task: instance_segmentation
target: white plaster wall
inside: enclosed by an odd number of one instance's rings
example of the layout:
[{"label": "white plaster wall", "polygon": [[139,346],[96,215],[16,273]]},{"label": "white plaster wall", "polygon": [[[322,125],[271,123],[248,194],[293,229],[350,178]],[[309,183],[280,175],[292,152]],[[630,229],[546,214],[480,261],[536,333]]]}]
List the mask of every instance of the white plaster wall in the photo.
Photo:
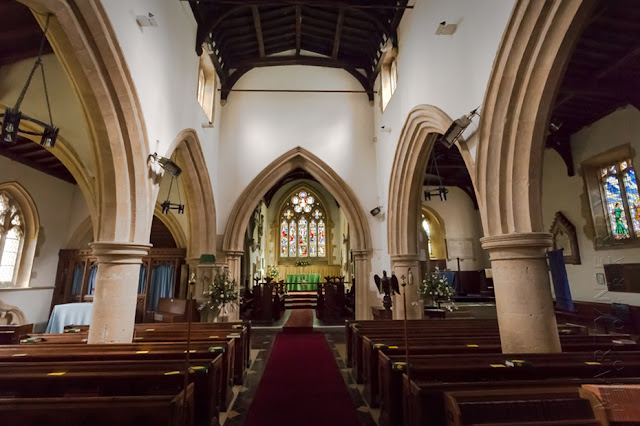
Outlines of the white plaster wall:
[{"label": "white plaster wall", "polygon": [[597,285],[596,273],[604,273],[603,264],[616,262],[625,263],[640,263],[640,248],[629,248],[595,251],[593,241],[586,236],[585,229],[593,226],[580,164],[584,160],[625,143],[630,143],[636,155],[633,159],[636,170],[640,159],[637,154],[640,150],[640,111],[631,106],[618,110],[572,136],[571,143],[576,171],[576,175],[572,177],[567,176],[565,163],[555,151],[545,150],[543,178],[543,209],[545,229],[550,230],[556,212],[561,211],[576,227],[581,258],[581,265],[566,265],[573,300],[603,303],[619,302],[640,306],[640,294],[612,292],[608,292],[606,286]]},{"label": "white plaster wall", "polygon": [[[218,232],[223,233],[231,210],[238,196],[256,175],[282,154],[296,147],[301,146],[316,155],[325,162],[354,190],[363,209],[367,212],[378,204],[378,196],[376,188],[375,149],[373,142],[373,109],[365,94],[293,93],[260,93],[232,92],[223,108],[219,156],[221,160],[217,169],[217,180],[224,184],[219,187],[216,195]],[[243,76],[236,85],[236,89],[310,89],[363,90],[357,81],[344,70],[302,66],[288,66],[254,69]],[[379,221],[368,218],[374,240],[374,249],[379,252],[387,249],[379,245],[377,236],[384,232]],[[375,265],[374,270],[381,269],[380,265]]]},{"label": "white plaster wall", "polygon": [[[446,187],[449,191],[446,201],[442,201],[438,198],[433,198],[427,201],[423,201],[423,205],[431,208],[436,211],[443,220],[447,239],[471,238],[474,240],[475,254],[475,259],[465,259],[460,261],[460,269],[466,271],[472,271],[484,269],[490,267],[487,253],[482,249],[479,241],[483,236],[482,226],[479,211],[474,208],[473,202],[469,196],[458,187]],[[447,259],[447,268],[454,271],[458,270],[457,259]]]},{"label": "white plaster wall", "polygon": [[[139,98],[145,122],[151,152],[157,151],[161,155],[167,155],[167,149],[181,130],[191,128],[196,131],[210,172],[215,173],[218,158],[217,147],[219,133],[221,109],[219,102],[219,92],[216,92],[215,115],[212,128],[202,128],[203,123],[208,123],[208,119],[197,100],[197,80],[199,59],[195,51],[196,23],[188,2],[169,0],[102,0],[122,50]],[[159,26],[150,28],[140,28],[136,22],[136,15],[145,15],[149,13],[153,14]],[[215,196],[219,183],[212,179]]]},{"label": "white plaster wall", "polygon": [[[378,180],[377,184],[382,202],[386,205],[388,200],[389,180],[395,152],[402,128],[411,109],[420,104],[436,105],[454,120],[482,104],[495,56],[515,0],[416,0],[414,9],[405,12],[398,30],[398,77],[397,88],[385,110],[381,112],[379,94],[374,101]],[[436,36],[435,31],[441,21],[459,24],[456,33],[451,36]],[[387,251],[386,233],[382,233],[380,244],[386,248],[379,262],[389,264],[389,257]],[[477,118],[464,135],[469,136],[477,125]],[[385,126],[386,130],[390,128],[392,132],[381,132],[381,126]],[[380,77],[375,88],[380,87]]]},{"label": "white plaster wall", "polygon": [[[65,139],[77,153],[79,159],[83,162],[90,174],[95,168],[95,163],[93,151],[88,134],[84,113],[67,76],[54,54],[49,54],[42,57],[46,75],[49,96],[54,125],[60,128],[60,137]],[[8,65],[2,65],[0,72],[0,105],[6,107],[14,107],[36,58],[30,58]],[[45,122],[50,122],[45,100],[43,84],[39,69],[34,76],[21,107],[22,112],[32,117]]]},{"label": "white plaster wall", "polygon": [[64,248],[67,241],[72,210],[74,195],[78,191],[77,186],[45,174],[16,162],[0,157],[0,183],[15,181],[22,185],[31,196],[36,206],[40,222],[40,232],[29,285],[31,289],[12,290],[4,289],[0,290],[0,298],[6,303],[18,306],[25,314],[28,321],[41,326],[47,323],[56,275],[58,262],[58,253],[60,249]]}]

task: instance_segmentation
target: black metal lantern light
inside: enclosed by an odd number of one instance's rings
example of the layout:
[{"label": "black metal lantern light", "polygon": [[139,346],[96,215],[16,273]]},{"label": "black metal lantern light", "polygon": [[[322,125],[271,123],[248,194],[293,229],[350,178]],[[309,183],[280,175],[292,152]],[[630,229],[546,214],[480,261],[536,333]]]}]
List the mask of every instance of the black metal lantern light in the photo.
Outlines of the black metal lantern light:
[{"label": "black metal lantern light", "polygon": [[[1,142],[7,144],[17,144],[18,134],[37,136],[41,137],[40,144],[46,147],[54,148],[59,130],[53,123],[43,63],[42,62],[42,56],[46,40],[46,35],[49,23],[50,15],[48,15],[42,38],[40,44],[38,56],[33,66],[25,84],[18,98],[14,107],[5,109],[4,113],[0,113],[2,119],[0,137]],[[49,116],[49,124],[28,116],[20,111],[20,108],[36,70],[39,66],[41,70],[44,89],[44,93]],[[20,128],[21,121],[28,121],[44,128],[42,132],[24,130]]]}]

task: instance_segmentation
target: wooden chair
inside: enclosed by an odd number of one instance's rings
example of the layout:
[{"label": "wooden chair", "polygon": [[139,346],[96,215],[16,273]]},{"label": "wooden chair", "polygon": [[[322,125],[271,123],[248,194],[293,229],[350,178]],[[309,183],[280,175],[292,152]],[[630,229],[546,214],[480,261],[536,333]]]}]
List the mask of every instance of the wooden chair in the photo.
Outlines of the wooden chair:
[{"label": "wooden chair", "polygon": [[155,322],[178,323],[187,321],[187,313],[188,305],[190,305],[192,312],[192,322],[199,322],[200,318],[194,303],[189,304],[188,300],[169,298],[160,298],[157,306],[156,311],[148,311],[147,313],[150,321]]}]

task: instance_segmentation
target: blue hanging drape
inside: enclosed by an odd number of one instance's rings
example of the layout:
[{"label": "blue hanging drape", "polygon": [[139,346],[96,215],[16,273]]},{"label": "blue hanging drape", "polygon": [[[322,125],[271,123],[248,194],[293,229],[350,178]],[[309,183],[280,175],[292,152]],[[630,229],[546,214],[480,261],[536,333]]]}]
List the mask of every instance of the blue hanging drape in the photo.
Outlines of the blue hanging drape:
[{"label": "blue hanging drape", "polygon": [[90,268],[89,274],[88,289],[87,294],[90,295],[94,294],[95,288],[95,284],[97,272],[97,264],[93,264]]},{"label": "blue hanging drape", "polygon": [[141,266],[139,277],[138,290],[138,294],[144,294],[145,290],[147,274],[147,265],[143,263]]},{"label": "blue hanging drape", "polygon": [[556,299],[556,307],[563,310],[574,311],[574,307],[571,295],[565,264],[564,262],[563,249],[560,249],[551,251],[547,252]]},{"label": "blue hanging drape", "polygon": [[173,297],[173,290],[175,271],[174,265],[163,263],[152,268],[150,288],[148,295],[148,310],[153,311],[156,309],[160,298]]},{"label": "blue hanging drape", "polygon": [[80,295],[82,288],[82,283],[84,272],[84,263],[78,263],[75,268],[73,274],[72,286],[71,293],[74,296]]}]

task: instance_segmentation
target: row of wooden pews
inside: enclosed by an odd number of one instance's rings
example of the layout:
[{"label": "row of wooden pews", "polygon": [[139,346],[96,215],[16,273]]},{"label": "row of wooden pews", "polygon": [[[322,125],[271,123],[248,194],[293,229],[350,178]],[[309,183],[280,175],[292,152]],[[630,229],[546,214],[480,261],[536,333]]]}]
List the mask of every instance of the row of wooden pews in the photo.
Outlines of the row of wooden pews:
[{"label": "row of wooden pews", "polygon": [[[24,417],[26,421],[2,424],[37,425],[102,425],[113,424],[136,425],[145,424],[174,425],[183,424],[203,426],[219,425],[219,413],[228,408],[233,396],[232,385],[243,383],[250,360],[250,323],[193,323],[190,335],[189,364],[185,359],[187,351],[187,324],[181,323],[136,324],[134,343],[86,345],[87,326],[68,327],[63,334],[31,334],[23,337],[21,344],[0,346],[0,418],[15,419]],[[71,416],[65,416],[65,410],[56,407],[76,407],[80,408]],[[22,416],[29,403],[33,404],[28,416]],[[185,392],[185,373],[189,386]]]},{"label": "row of wooden pews", "polygon": [[[502,354],[497,322],[493,320],[453,319],[444,321],[426,320],[411,320],[407,322],[407,340],[404,336],[403,321],[349,321],[346,326],[347,361],[357,382],[363,384],[365,400],[373,407],[380,407],[380,426],[403,425],[525,424],[605,424],[602,410],[593,410],[598,398],[581,390],[581,384],[604,384],[609,378],[617,383],[640,384],[640,346],[627,335],[588,335],[586,328],[569,324],[558,325],[563,354]],[[409,353],[409,367],[406,363],[407,349]]]}]

